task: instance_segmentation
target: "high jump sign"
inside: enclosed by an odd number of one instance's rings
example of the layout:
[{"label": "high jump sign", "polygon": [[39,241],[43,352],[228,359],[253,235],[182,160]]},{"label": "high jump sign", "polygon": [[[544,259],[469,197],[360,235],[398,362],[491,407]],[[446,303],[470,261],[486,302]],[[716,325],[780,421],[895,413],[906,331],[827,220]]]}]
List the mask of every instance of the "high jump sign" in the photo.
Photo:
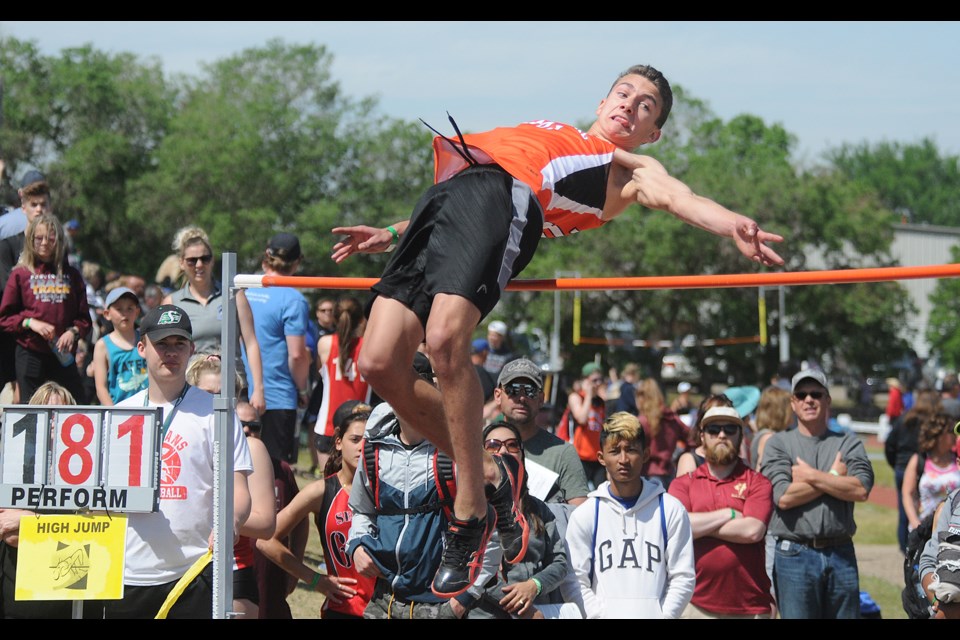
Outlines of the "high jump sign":
[{"label": "high jump sign", "polygon": [[60,511],[155,512],[159,507],[160,459],[162,408],[147,408],[62,405],[12,405],[3,407],[0,441],[0,508],[14,508],[46,512]]}]

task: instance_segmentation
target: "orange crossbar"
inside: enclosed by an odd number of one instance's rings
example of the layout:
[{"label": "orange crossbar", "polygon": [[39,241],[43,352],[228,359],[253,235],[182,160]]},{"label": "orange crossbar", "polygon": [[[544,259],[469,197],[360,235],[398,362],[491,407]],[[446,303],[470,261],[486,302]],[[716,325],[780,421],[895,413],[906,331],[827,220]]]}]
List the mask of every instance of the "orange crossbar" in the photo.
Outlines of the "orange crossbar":
[{"label": "orange crossbar", "polygon": [[[874,282],[913,279],[955,277],[960,276],[960,263],[924,266],[868,268],[814,271],[674,276],[579,278],[570,278],[514,280],[507,284],[507,291],[593,290],[695,289],[791,285],[839,284],[862,282]],[[292,276],[261,276],[262,286],[285,286],[297,288],[347,289],[369,289],[379,278]]]}]

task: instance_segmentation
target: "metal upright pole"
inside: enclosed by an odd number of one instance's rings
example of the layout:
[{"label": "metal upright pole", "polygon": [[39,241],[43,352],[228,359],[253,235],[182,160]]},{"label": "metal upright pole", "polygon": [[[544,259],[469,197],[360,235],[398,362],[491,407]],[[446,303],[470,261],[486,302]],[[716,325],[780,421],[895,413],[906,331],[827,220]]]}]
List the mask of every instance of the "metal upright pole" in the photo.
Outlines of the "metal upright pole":
[{"label": "metal upright pole", "polygon": [[785,287],[781,285],[778,289],[779,317],[779,355],[781,364],[789,361],[789,336],[786,329],[785,316],[786,318],[785,299]]},{"label": "metal upright pole", "polygon": [[221,346],[221,392],[214,399],[216,434],[214,445],[215,487],[213,578],[213,619],[226,619],[233,600],[233,453],[234,447],[232,426],[235,419],[236,385],[236,356],[238,329],[233,281],[236,271],[236,253],[224,253],[222,257],[222,285],[224,292],[223,299]]}]

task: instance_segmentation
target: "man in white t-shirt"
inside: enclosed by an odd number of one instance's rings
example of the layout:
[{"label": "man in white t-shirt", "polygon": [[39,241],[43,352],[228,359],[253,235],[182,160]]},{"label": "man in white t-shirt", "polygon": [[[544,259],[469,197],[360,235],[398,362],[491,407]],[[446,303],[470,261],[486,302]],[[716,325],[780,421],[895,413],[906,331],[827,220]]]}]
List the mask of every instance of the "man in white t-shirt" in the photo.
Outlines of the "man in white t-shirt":
[{"label": "man in white t-shirt", "polygon": [[[213,543],[215,414],[212,394],[187,384],[185,374],[194,346],[189,315],[176,305],[162,305],[147,313],[141,324],[138,352],[147,362],[149,388],[120,402],[117,406],[162,407],[163,433],[160,509],[156,513],[128,515],[123,599],[104,601],[105,618],[154,618],[171,591],[192,566],[201,561]],[[250,453],[239,423],[235,419],[233,441],[234,507],[233,540],[250,511],[250,497],[246,479],[253,469]],[[212,618],[212,563],[208,565],[190,582],[167,613],[167,618]]]}]

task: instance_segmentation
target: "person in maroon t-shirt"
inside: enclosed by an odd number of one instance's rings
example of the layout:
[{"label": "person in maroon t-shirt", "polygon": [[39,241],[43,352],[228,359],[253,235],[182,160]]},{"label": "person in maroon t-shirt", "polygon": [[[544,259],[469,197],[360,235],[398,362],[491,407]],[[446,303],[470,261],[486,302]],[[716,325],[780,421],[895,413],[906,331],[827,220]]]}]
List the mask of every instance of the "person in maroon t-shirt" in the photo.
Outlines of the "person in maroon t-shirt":
[{"label": "person in maroon t-shirt", "polygon": [[743,437],[743,422],[735,408],[716,405],[705,412],[701,425],[706,462],[690,473],[677,477],[670,485],[668,493],[681,501],[689,513],[694,540],[696,584],[693,596],[680,618],[770,618],[775,613],[770,581],[765,564],[765,534],[773,509],[771,481],[745,465],[738,455]]},{"label": "person in maroon t-shirt", "polygon": [[29,399],[38,388],[47,381],[54,381],[67,388],[75,398],[83,397],[83,385],[74,357],[78,341],[87,337],[92,327],[83,276],[77,269],[65,263],[65,233],[59,219],[48,213],[42,213],[30,221],[26,229],[23,250],[17,264],[11,271],[0,301],[0,329],[13,336],[16,342],[15,355],[16,382],[20,399]]}]

